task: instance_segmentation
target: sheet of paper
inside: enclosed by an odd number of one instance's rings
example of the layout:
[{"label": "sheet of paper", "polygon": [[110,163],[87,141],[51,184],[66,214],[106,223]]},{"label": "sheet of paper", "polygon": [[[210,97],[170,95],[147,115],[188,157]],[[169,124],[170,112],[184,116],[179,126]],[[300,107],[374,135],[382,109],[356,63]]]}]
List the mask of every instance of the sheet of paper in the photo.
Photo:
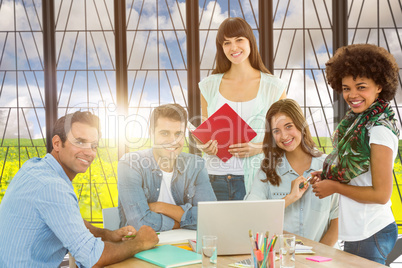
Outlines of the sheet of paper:
[{"label": "sheet of paper", "polygon": [[159,241],[158,245],[168,244],[187,243],[189,239],[196,240],[196,232],[195,230],[181,229],[176,229],[168,231],[160,232],[159,236]]}]

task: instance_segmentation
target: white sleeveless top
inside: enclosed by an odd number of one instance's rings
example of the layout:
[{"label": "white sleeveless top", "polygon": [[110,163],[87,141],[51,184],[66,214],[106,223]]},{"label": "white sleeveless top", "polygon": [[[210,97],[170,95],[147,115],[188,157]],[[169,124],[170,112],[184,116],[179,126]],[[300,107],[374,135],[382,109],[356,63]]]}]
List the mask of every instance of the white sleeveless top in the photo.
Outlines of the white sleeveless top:
[{"label": "white sleeveless top", "polygon": [[[270,106],[281,97],[287,86],[287,84],[279,78],[272,75],[261,72],[260,86],[257,95],[255,105],[249,110],[253,112],[252,120],[246,121],[256,132],[257,136],[253,138],[252,142],[257,143],[262,142],[265,134],[265,116]],[[221,107],[217,103],[219,99],[219,87],[224,73],[219,74],[213,74],[203,79],[199,84],[200,91],[208,104],[207,108],[208,116],[211,116],[215,111]],[[263,158],[263,153],[242,159],[244,179],[247,193],[251,187],[251,185],[257,171],[259,170],[261,161]],[[218,159],[220,163],[224,162]]]}]

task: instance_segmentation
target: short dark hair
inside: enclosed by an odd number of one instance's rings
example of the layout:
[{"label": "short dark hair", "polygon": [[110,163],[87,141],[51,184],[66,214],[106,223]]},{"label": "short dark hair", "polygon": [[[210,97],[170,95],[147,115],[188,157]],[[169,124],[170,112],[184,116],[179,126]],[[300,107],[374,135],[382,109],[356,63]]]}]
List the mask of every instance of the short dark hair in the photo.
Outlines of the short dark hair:
[{"label": "short dark hair", "polygon": [[101,135],[99,127],[100,126],[99,122],[99,118],[95,115],[88,111],[83,112],[79,111],[76,111],[76,112],[68,114],[64,116],[63,116],[57,120],[53,128],[52,136],[53,138],[56,134],[57,135],[59,136],[61,140],[63,145],[67,139],[67,134],[70,132],[72,124],[76,122],[82,123],[88,125],[97,129],[100,137]]},{"label": "short dark hair", "polygon": [[385,49],[371,44],[352,44],[354,45],[345,46],[338,49],[335,54],[326,64],[326,75],[328,83],[337,93],[342,93],[342,79],[347,76],[353,76],[354,80],[357,77],[365,77],[373,80],[378,85],[382,87],[382,90],[379,94],[379,98],[389,101],[394,98],[398,85],[398,75],[399,69],[394,57]]},{"label": "short dark hair", "polygon": [[150,119],[150,130],[152,131],[155,129],[157,120],[161,117],[170,119],[174,121],[179,121],[184,123],[186,128],[187,122],[187,113],[186,111],[181,105],[177,104],[166,104],[157,107],[153,109]]}]

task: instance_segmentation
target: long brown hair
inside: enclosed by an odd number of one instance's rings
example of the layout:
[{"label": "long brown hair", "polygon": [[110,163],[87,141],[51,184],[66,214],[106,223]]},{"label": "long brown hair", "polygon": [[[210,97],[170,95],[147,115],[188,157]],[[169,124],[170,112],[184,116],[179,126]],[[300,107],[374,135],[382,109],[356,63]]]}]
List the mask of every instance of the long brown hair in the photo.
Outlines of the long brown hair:
[{"label": "long brown hair", "polygon": [[250,53],[249,58],[251,66],[256,69],[262,72],[270,74],[269,70],[265,66],[262,61],[260,54],[259,55],[256,39],[250,26],[244,19],[237,17],[231,17],[233,18],[228,18],[223,21],[220,26],[216,38],[216,67],[211,74],[223,73],[227,72],[231,68],[231,63],[224,53],[222,45],[226,38],[240,37],[244,37],[248,39],[250,44]]},{"label": "long brown hair", "polygon": [[261,169],[266,175],[266,179],[261,181],[265,182],[269,181],[273,186],[279,186],[281,182],[281,178],[276,172],[276,168],[285,152],[285,151],[277,146],[273,138],[271,130],[271,121],[273,117],[279,113],[282,113],[291,118],[295,126],[301,133],[301,147],[304,152],[314,157],[322,156],[322,153],[317,148],[312,138],[308,124],[298,103],[292,99],[280,99],[271,106],[266,115],[266,131],[263,142],[263,146],[264,158],[261,163]]}]

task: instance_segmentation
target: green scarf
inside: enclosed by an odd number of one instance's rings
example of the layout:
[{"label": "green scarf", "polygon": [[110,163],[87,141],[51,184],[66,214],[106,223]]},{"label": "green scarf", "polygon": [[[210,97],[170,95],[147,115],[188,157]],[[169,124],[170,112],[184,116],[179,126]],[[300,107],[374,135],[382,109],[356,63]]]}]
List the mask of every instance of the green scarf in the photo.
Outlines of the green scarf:
[{"label": "green scarf", "polygon": [[348,183],[354,178],[368,171],[370,164],[370,149],[368,131],[374,126],[384,126],[388,128],[399,138],[399,130],[396,125],[395,114],[391,107],[390,103],[378,98],[368,109],[361,113],[357,114],[350,109],[339,124],[333,134],[332,140],[334,149],[327,157],[324,162],[323,169],[321,176],[322,179],[328,179],[338,181],[344,183]]}]

